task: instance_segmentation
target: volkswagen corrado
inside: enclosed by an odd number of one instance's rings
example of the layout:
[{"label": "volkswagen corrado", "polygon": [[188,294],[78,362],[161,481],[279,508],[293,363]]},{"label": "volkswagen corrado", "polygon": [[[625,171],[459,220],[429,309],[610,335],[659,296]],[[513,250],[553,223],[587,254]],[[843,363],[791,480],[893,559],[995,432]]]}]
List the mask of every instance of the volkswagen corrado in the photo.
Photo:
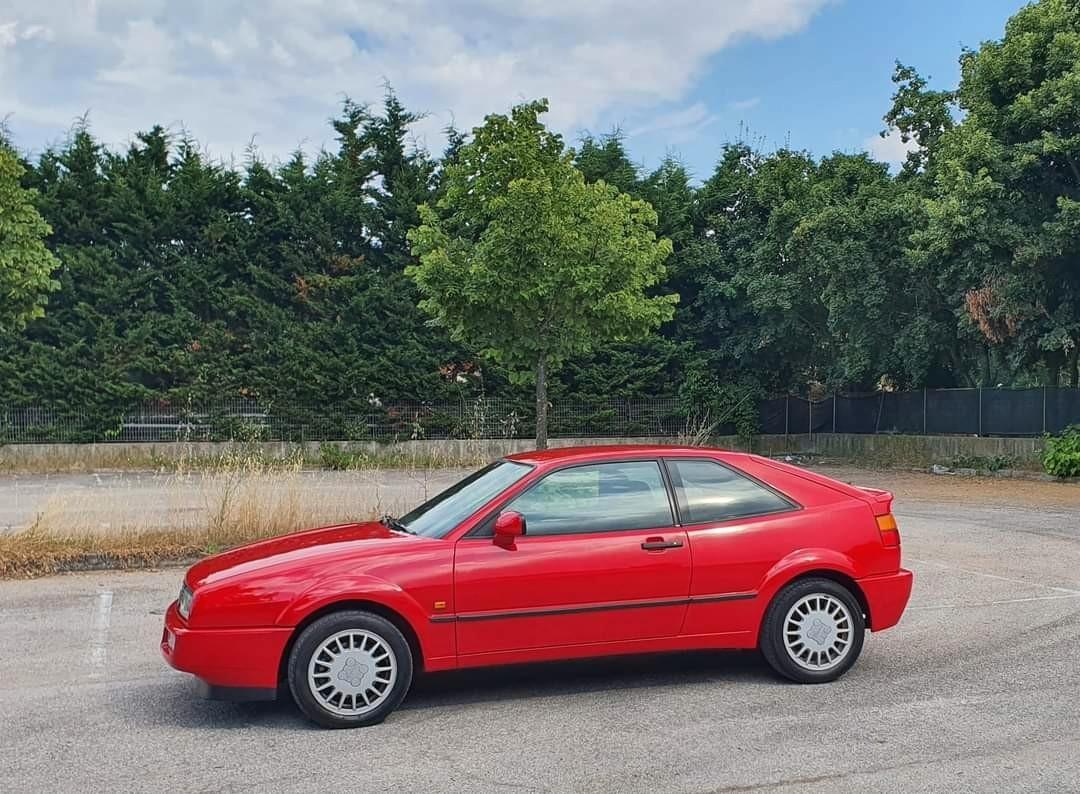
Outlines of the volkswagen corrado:
[{"label": "volkswagen corrado", "polygon": [[168,609],[160,649],[169,665],[197,676],[204,695],[253,701],[290,693],[307,717],[328,728],[379,723],[402,701],[416,673],[490,665],[690,649],[758,649],[777,674],[800,683],[833,681],[856,663],[867,631],[887,630],[899,621],[912,589],[912,574],[901,567],[900,539],[888,492],[846,484],[804,469],[750,454],[666,446],[616,446],[546,450],[509,456],[475,472],[402,517],[319,528],[259,542],[204,559],[186,572],[179,597]]}]

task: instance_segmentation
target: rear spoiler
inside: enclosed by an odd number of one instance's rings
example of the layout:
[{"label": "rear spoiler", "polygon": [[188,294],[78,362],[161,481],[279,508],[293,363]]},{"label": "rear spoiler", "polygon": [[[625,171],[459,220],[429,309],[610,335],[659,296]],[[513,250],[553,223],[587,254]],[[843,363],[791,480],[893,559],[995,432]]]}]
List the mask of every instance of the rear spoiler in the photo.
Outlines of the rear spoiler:
[{"label": "rear spoiler", "polygon": [[746,454],[757,462],[788,473],[867,502],[871,506],[874,516],[881,516],[890,514],[893,496],[891,492],[874,488],[851,485],[805,468],[792,465],[778,460],[757,455]]},{"label": "rear spoiler", "polygon": [[861,486],[854,486],[860,491],[868,497],[875,516],[888,515],[891,511],[891,506],[894,496],[891,492],[885,490]]}]

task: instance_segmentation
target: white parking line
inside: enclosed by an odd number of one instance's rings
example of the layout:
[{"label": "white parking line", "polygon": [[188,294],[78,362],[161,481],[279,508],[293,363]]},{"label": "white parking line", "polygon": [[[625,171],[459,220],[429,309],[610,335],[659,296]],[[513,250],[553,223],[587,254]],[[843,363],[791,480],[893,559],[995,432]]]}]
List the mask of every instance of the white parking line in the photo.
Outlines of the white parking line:
[{"label": "white parking line", "polygon": [[954,609],[962,608],[985,607],[1041,601],[1063,600],[1080,598],[1080,592],[1060,595],[1036,596],[1032,597],[997,600],[984,602],[925,605],[908,606],[907,611]]},{"label": "white parking line", "polygon": [[934,566],[942,570],[946,570],[1028,586],[1044,588],[1070,596],[1080,596],[1080,590],[1056,586],[988,573],[949,565],[935,561],[916,559],[918,558],[904,557],[905,561]]},{"label": "white parking line", "polygon": [[91,676],[98,676],[103,670],[107,660],[107,646],[109,629],[111,621],[111,611],[113,599],[113,591],[104,591],[98,594],[88,651],[88,661],[92,668]]}]

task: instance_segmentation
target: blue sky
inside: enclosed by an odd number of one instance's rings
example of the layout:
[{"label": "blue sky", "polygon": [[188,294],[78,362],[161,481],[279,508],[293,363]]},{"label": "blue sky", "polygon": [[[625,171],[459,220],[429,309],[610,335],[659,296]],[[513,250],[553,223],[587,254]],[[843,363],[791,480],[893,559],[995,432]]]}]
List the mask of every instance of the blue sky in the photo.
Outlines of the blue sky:
[{"label": "blue sky", "polygon": [[[718,144],[741,137],[743,128],[750,131],[749,139],[771,148],[786,144],[822,155],[835,151],[857,151],[872,146],[881,159],[902,160],[899,141],[882,141],[879,136],[894,88],[890,79],[896,59],[914,66],[937,87],[954,87],[960,78],[958,60],[962,47],[975,48],[983,41],[1001,37],[1006,19],[1026,4],[1020,0],[905,0],[885,4],[871,0],[848,0],[824,7],[800,32],[772,41],[749,40],[722,51],[709,60],[707,71],[683,101],[669,108],[701,107],[707,121],[673,144],[671,129],[634,135],[628,142],[636,158],[651,166],[670,148],[682,157],[700,179],[706,177],[716,161]],[[614,120],[622,129],[633,130],[625,120]]]},{"label": "blue sky", "polygon": [[214,158],[241,158],[252,140],[266,158],[285,157],[299,146],[310,154],[334,142],[327,122],[346,96],[377,103],[388,80],[408,107],[429,114],[415,129],[416,141],[436,151],[442,147],[441,129],[451,120],[464,129],[518,101],[546,95],[552,102],[548,122],[574,142],[583,130],[601,134],[619,126],[635,161],[654,167],[668,150],[679,154],[699,179],[709,175],[722,143],[739,138],[742,125],[767,148],[789,143],[817,154],[872,148],[881,159],[902,160],[900,143],[876,138],[893,89],[889,79],[896,58],[916,66],[939,86],[956,85],[960,48],[1001,36],[1006,19],[1023,4],[1016,0],[664,0],[270,0],[253,3],[236,0],[6,0],[0,8],[0,112],[20,148],[33,152],[62,139],[74,121],[85,114],[96,136],[113,146],[125,146],[135,132],[157,123],[195,136]]}]

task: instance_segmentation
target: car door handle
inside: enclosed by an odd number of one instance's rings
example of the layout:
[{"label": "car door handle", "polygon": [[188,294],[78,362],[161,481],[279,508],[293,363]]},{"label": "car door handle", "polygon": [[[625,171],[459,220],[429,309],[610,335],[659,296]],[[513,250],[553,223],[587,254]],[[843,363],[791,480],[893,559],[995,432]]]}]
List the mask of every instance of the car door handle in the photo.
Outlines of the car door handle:
[{"label": "car door handle", "polygon": [[641,543],[641,548],[648,551],[661,550],[673,548],[679,548],[683,546],[682,540],[666,541],[662,539],[659,538],[655,539],[650,539]]}]

